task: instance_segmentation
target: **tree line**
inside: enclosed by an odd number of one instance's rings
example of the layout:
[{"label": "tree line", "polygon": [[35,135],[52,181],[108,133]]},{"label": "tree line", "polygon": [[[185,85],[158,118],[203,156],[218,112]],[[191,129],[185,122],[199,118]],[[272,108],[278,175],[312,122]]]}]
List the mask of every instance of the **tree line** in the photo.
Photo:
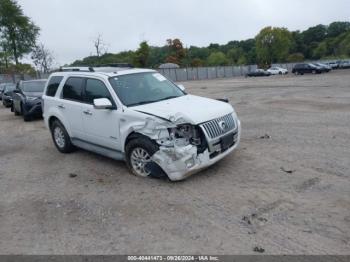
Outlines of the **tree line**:
[{"label": "tree line", "polygon": [[[28,16],[24,15],[22,8],[15,0],[0,0],[0,73],[16,73],[35,74],[36,70],[46,73],[50,71],[53,61],[52,52],[46,48],[43,44],[37,41],[39,35],[40,29]],[[25,63],[21,63],[20,60],[26,55],[29,55],[36,69],[31,64]]]},{"label": "tree line", "polygon": [[[350,22],[343,22],[339,21],[326,25],[317,25],[304,31],[290,31],[286,28],[272,27],[265,27],[253,38],[240,41],[231,41],[226,44],[213,43],[206,47],[187,46],[179,39],[167,39],[163,46],[150,46],[147,41],[141,42],[137,50],[132,50],[115,53],[108,52],[107,46],[100,33],[92,43],[95,54],[73,62],[71,65],[91,66],[100,64],[121,63],[131,63],[138,67],[146,67],[155,68],[164,63],[175,63],[182,67],[237,65],[256,64],[266,67],[273,63],[286,62],[297,62],[307,60],[350,58]],[[37,71],[47,73],[51,71],[54,59],[51,51],[38,41],[40,29],[29,17],[25,15],[21,7],[16,0],[0,0],[0,73],[22,73],[33,74]],[[21,63],[24,57],[33,62],[31,64]]]},{"label": "tree line", "polygon": [[213,43],[206,47],[191,46],[186,48],[180,39],[168,39],[163,46],[159,47],[155,46],[149,46],[146,41],[142,42],[136,51],[129,50],[117,53],[112,53],[106,52],[102,54],[89,56],[81,60],[77,60],[71,65],[90,65],[114,63],[118,62],[131,63],[138,67],[150,67],[155,68],[164,63],[174,63],[184,67],[238,65],[257,64],[261,66],[268,66],[273,63],[296,62],[307,60],[350,58],[350,22],[334,22],[328,25],[318,25],[311,27],[304,31],[290,31],[286,28],[272,27],[266,27],[261,30],[255,38],[239,41],[232,41],[222,45]]}]

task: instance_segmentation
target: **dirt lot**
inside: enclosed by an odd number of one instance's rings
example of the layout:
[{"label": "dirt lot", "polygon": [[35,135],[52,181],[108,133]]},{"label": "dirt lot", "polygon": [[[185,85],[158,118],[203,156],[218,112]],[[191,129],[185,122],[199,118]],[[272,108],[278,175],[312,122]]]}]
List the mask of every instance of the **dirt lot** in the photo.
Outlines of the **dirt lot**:
[{"label": "dirt lot", "polygon": [[244,79],[240,78],[184,83],[190,93],[215,98],[228,97],[234,105],[242,123],[243,133],[240,147],[235,153],[208,169],[182,182],[173,183],[161,180],[139,178],[129,174],[124,163],[115,161],[81,150],[69,155],[60,154],[54,147],[49,134],[41,120],[27,123],[0,105],[0,254],[170,254],[198,254],[252,254],[255,247],[262,247],[266,254],[350,254],[350,70],[320,75],[294,76]]}]

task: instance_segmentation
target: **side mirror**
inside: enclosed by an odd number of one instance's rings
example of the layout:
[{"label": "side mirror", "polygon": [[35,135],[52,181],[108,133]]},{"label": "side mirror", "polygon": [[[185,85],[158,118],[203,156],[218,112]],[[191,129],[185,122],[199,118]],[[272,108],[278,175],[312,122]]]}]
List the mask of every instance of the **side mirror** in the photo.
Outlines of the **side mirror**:
[{"label": "side mirror", "polygon": [[98,98],[100,99],[95,99],[93,100],[94,108],[97,109],[112,109],[113,107],[113,106],[110,100],[106,98]]},{"label": "side mirror", "polygon": [[184,85],[180,84],[176,85],[183,91],[185,91],[185,89]]}]

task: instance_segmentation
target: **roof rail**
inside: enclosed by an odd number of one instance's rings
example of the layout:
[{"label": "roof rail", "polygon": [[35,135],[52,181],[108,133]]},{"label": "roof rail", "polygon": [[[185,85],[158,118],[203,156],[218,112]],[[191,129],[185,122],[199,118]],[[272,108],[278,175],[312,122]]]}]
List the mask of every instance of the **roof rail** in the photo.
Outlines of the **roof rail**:
[{"label": "roof rail", "polygon": [[122,68],[134,68],[134,66],[132,64],[128,63],[110,63],[108,64],[95,65],[92,67],[107,67]]},{"label": "roof rail", "polygon": [[62,67],[58,70],[61,72],[70,72],[74,71],[81,72],[94,72],[94,69],[91,67],[82,67],[76,66],[78,67]]}]

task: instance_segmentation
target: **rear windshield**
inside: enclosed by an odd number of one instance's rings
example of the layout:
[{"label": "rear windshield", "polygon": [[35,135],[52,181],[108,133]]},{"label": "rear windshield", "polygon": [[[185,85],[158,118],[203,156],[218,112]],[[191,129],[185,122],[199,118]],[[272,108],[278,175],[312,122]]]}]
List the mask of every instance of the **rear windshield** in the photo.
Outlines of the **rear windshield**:
[{"label": "rear windshield", "polygon": [[46,82],[47,81],[32,81],[28,82],[22,82],[21,84],[21,88],[23,92],[43,92]]}]

